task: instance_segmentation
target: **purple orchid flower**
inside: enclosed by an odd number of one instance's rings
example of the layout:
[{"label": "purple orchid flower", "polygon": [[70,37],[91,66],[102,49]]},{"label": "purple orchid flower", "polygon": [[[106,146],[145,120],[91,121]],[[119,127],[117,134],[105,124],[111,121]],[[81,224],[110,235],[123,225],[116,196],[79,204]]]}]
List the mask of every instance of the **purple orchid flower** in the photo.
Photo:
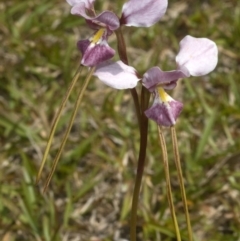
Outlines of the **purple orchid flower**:
[{"label": "purple orchid flower", "polygon": [[154,120],[158,124],[164,126],[170,126],[175,125],[176,121],[176,120],[180,114],[183,107],[183,104],[180,102],[175,100],[165,92],[163,88],[160,87],[154,91],[154,100],[152,105],[149,109],[144,112],[146,116],[150,119]]},{"label": "purple orchid flower", "polygon": [[121,18],[119,19],[117,15],[110,11],[104,11],[97,16],[94,9],[94,4],[95,0],[66,0],[72,7],[71,14],[80,16],[84,18],[89,26],[91,28],[96,31],[96,32],[92,38],[85,40],[78,41],[77,45],[83,56],[81,63],[83,65],[92,67],[113,57],[116,52],[108,45],[107,40],[108,36],[112,34],[112,32],[118,29],[121,25],[141,27],[148,27],[154,24],[163,16],[166,11],[167,7],[167,0],[130,0],[123,5]]},{"label": "purple orchid flower", "polygon": [[162,71],[159,67],[154,67],[148,70],[144,75],[142,80],[143,84],[149,91],[154,93],[154,98],[153,105],[149,109],[145,111],[146,116],[151,119],[155,121],[160,125],[166,126],[170,126],[175,125],[177,119],[183,107],[183,104],[171,98],[165,91],[165,89],[171,89],[175,87],[178,79],[193,76],[200,76],[205,75],[212,71],[216,67],[218,58],[218,50],[216,44],[212,41],[206,38],[195,38],[190,36],[186,36],[180,43],[180,50],[177,56],[176,55],[177,70],[169,71]]},{"label": "purple orchid flower", "polygon": [[[147,117],[155,121],[160,125],[165,126],[170,126],[175,125],[177,119],[183,107],[182,103],[175,100],[166,93],[165,90],[172,89],[176,86],[178,79],[193,76],[200,76],[205,75],[212,71],[216,66],[218,58],[218,52],[216,44],[211,40],[204,38],[195,38],[187,35],[180,43],[180,50],[176,58],[177,66],[177,70],[169,71],[163,71],[158,67],[154,67],[150,69],[143,75],[142,82],[145,87],[154,94],[154,100],[152,105],[145,113]],[[98,66],[94,74],[96,76],[107,85],[117,89],[121,89],[132,88],[136,86],[139,79],[137,75],[137,71],[133,68],[124,64],[120,61],[117,62],[105,63]]]},{"label": "purple orchid flower", "polygon": [[81,63],[82,65],[92,67],[97,65],[102,62],[106,61],[110,59],[114,56],[115,52],[115,50],[110,47],[107,42],[107,38],[106,33],[104,29],[99,29],[92,38],[78,41],[77,44],[78,49],[80,50],[82,54],[82,58]]}]

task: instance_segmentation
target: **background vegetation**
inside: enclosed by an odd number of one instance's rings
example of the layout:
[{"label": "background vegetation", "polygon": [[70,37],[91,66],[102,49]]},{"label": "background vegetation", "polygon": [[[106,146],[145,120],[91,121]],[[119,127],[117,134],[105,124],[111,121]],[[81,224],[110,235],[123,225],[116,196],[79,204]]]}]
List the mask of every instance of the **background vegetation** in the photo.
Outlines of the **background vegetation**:
[{"label": "background vegetation", "polygon": [[[93,79],[89,86],[70,135],[68,142],[50,186],[46,194],[42,193],[43,183],[50,169],[52,161],[57,151],[70,116],[81,80],[67,105],[56,133],[50,155],[39,186],[35,186],[35,180],[50,129],[52,119],[80,62],[80,55],[76,48],[76,41],[91,36],[92,31],[87,28],[83,19],[70,15],[70,8],[64,0],[19,1],[11,0],[0,2],[0,176],[0,240],[5,241],[19,240],[72,241],[84,240],[101,241],[129,239],[128,225],[131,199],[134,181],[139,138],[137,123],[129,91],[120,91],[114,90]],[[236,0],[220,1],[214,0],[184,1],[170,0],[167,12],[162,20],[150,28],[124,28],[131,65],[143,73],[150,67],[157,65],[167,71],[175,68],[174,58],[178,51],[178,43],[187,34],[197,37],[208,37],[217,43],[219,50],[219,62],[215,71],[207,76],[182,80],[171,94],[184,103],[184,109],[177,124],[177,131],[191,217],[196,241],[240,241],[240,103],[240,2]],[[139,240],[174,241],[174,231],[167,203],[163,169],[155,122],[150,121],[150,127],[148,155],[139,206]],[[169,137],[170,133],[167,128],[165,132],[168,142],[172,182],[178,218],[181,225],[183,237],[186,237],[186,227]],[[111,9],[120,14],[123,1],[96,1],[96,10]],[[111,46],[116,47],[114,34],[109,40]]]}]

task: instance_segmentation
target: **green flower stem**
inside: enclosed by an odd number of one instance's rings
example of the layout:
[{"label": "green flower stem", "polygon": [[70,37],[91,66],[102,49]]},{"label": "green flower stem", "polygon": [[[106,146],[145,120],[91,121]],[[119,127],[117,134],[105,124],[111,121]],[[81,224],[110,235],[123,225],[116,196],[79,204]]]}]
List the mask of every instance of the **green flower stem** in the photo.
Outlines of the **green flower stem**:
[{"label": "green flower stem", "polygon": [[47,180],[44,186],[44,193],[48,187],[53,175],[60,157],[66,143],[68,135],[69,135],[71,129],[79,107],[83,97],[85,91],[88,85],[93,73],[95,69],[95,67],[92,67],[80,91],[79,92],[77,100],[74,106],[74,110],[70,119],[67,129],[65,133],[61,144],[58,152],[53,162],[53,165],[50,173],[47,178]]},{"label": "green flower stem", "polygon": [[171,134],[173,149],[174,151],[175,163],[177,170],[178,178],[180,186],[181,194],[183,202],[186,219],[188,232],[188,239],[189,241],[193,241],[192,231],[190,218],[188,208],[187,202],[186,193],[184,185],[183,177],[182,172],[180,158],[177,141],[176,131],[174,126],[172,126],[171,129]]},{"label": "green flower stem", "polygon": [[162,151],[162,156],[164,164],[164,169],[166,182],[167,192],[168,201],[172,217],[174,224],[176,234],[177,238],[177,241],[181,241],[181,237],[179,228],[175,212],[175,208],[174,207],[172,193],[171,187],[169,170],[168,161],[168,157],[166,145],[164,136],[162,130],[161,126],[158,126],[158,128],[159,140]]},{"label": "green flower stem", "polygon": [[[121,28],[120,28],[115,31],[115,33],[117,38],[118,50],[119,57],[124,64],[128,65],[128,60],[124,38],[122,33]],[[136,89],[137,88],[135,88],[130,89],[130,90],[134,103],[137,116],[139,125],[140,127],[141,117],[141,112],[138,95]]]},{"label": "green flower stem", "polygon": [[61,114],[72,91],[81,73],[82,67],[81,65],[80,65],[74,76],[72,81],[69,87],[57,113],[54,118],[50,134],[48,139],[46,148],[41,162],[41,166],[40,166],[36,180],[36,183],[38,183],[40,179],[43,169],[44,166],[50,149],[54,134],[56,130],[57,125],[60,119]]}]

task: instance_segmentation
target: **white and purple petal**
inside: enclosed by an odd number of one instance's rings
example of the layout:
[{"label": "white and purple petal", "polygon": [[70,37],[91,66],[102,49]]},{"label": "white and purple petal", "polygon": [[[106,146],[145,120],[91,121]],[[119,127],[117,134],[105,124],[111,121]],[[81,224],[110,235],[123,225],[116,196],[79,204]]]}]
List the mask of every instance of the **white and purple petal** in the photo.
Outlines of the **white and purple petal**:
[{"label": "white and purple petal", "polygon": [[110,47],[106,41],[107,40],[102,40],[100,43],[96,44],[93,43],[88,40],[81,40],[77,42],[77,46],[80,51],[81,51],[82,55],[82,57],[81,64],[85,66],[92,67],[97,65],[107,60],[111,59],[114,55],[115,54],[115,50]]},{"label": "white and purple petal", "polygon": [[175,100],[168,95],[166,93],[167,97],[167,101],[163,101],[160,99],[158,94],[156,93],[154,100],[154,101],[151,107],[145,111],[145,114],[148,118],[153,120],[159,125],[169,127],[167,126],[172,126],[176,124],[176,121],[182,110],[183,106],[184,105],[180,102]]},{"label": "white and purple petal", "polygon": [[165,14],[167,8],[168,2],[167,0],[130,0],[124,4],[122,10],[121,24],[128,26],[143,27],[149,27],[159,21],[161,17]]},{"label": "white and purple petal", "polygon": [[177,56],[176,57],[176,61],[179,69],[183,71],[183,72],[187,71],[190,75],[195,76],[200,76],[208,74],[210,72],[216,67],[218,59],[218,50],[216,44],[212,41],[206,38],[195,38],[189,35],[180,41],[180,50]]},{"label": "white and purple petal", "polygon": [[112,31],[113,31],[119,28],[120,24],[119,19],[116,15],[116,14],[110,11],[105,11],[100,14],[99,15],[94,17],[88,16],[88,14],[86,12],[86,6],[84,2],[80,2],[72,7],[71,12],[71,14],[81,16],[86,19],[90,26],[91,26],[91,21],[93,25],[97,25],[101,27],[105,27]]},{"label": "white and purple petal", "polygon": [[118,62],[108,62],[98,65],[94,73],[94,75],[98,77],[102,82],[111,87],[117,89],[125,89],[134,88],[137,84],[137,83],[140,79],[136,76],[136,71],[133,67],[126,65],[121,61],[116,61]]},{"label": "white and purple petal", "polygon": [[67,1],[69,5],[74,6],[80,3],[84,3],[85,4],[85,8],[90,9],[94,9],[93,3],[94,5],[95,0],[65,0]]},{"label": "white and purple petal", "polygon": [[175,87],[178,79],[186,77],[186,76],[181,70],[167,71],[163,71],[158,67],[153,67],[147,71],[143,76],[143,77],[142,81],[144,86],[151,92],[153,92],[157,86],[161,86],[166,89],[171,89]]}]

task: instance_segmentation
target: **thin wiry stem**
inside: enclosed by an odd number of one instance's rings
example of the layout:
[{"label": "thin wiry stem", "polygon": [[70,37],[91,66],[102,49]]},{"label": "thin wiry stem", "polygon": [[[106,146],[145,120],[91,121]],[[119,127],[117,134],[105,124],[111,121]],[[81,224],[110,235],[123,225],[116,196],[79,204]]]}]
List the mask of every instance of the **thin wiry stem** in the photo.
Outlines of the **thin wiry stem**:
[{"label": "thin wiry stem", "polygon": [[[146,156],[147,141],[148,131],[148,119],[143,112],[148,108],[148,106],[150,95],[146,88],[142,86],[141,99],[141,103],[140,103],[136,89],[137,88],[130,89],[131,93],[134,103],[140,131],[140,148],[139,152],[137,172],[134,189],[132,203],[131,215],[130,228],[130,241],[136,241],[136,236],[137,214],[138,202],[140,190]],[[117,39],[118,45],[118,52],[119,56],[123,63],[128,64],[128,60],[124,38],[122,32],[120,28],[115,31]]]},{"label": "thin wiry stem", "polygon": [[181,237],[179,228],[175,212],[175,210],[173,202],[172,192],[171,187],[169,170],[168,161],[168,157],[166,145],[164,136],[162,130],[161,126],[158,125],[158,128],[159,140],[162,152],[162,156],[164,164],[164,169],[166,182],[167,192],[168,201],[172,217],[174,224],[176,234],[177,238],[177,241],[181,241]]},{"label": "thin wiry stem", "polygon": [[54,118],[52,126],[45,151],[43,156],[39,170],[37,175],[36,182],[37,183],[39,182],[44,166],[50,149],[54,134],[56,130],[56,128],[60,119],[61,114],[72,91],[81,73],[82,67],[81,65],[80,65],[74,76],[72,81],[64,97],[57,113]]},{"label": "thin wiry stem", "polygon": [[147,140],[148,132],[148,118],[144,115],[144,111],[143,110],[147,108],[150,96],[150,95],[146,88],[142,86],[141,100],[142,112],[140,130],[140,148],[138,160],[137,174],[136,175],[134,190],[133,194],[132,205],[130,223],[130,240],[132,241],[136,241],[136,234],[137,218],[137,214],[138,202],[141,185],[142,178],[144,170],[146,155]]},{"label": "thin wiry stem", "polygon": [[74,106],[74,110],[71,116],[70,121],[68,125],[67,129],[65,133],[61,144],[58,152],[53,162],[53,165],[49,175],[48,174],[47,180],[44,186],[44,193],[48,187],[53,175],[60,157],[65,145],[69,134],[71,129],[79,107],[83,97],[85,91],[91,78],[93,73],[95,69],[95,67],[92,67],[80,91],[79,92],[78,97]]},{"label": "thin wiry stem", "polygon": [[193,241],[192,231],[190,218],[188,208],[186,194],[183,178],[181,166],[180,157],[178,148],[178,144],[177,140],[176,131],[174,126],[172,126],[171,129],[171,134],[173,149],[174,151],[175,163],[177,170],[178,178],[180,186],[181,194],[183,202],[186,219],[188,232],[188,239],[189,241]]}]

